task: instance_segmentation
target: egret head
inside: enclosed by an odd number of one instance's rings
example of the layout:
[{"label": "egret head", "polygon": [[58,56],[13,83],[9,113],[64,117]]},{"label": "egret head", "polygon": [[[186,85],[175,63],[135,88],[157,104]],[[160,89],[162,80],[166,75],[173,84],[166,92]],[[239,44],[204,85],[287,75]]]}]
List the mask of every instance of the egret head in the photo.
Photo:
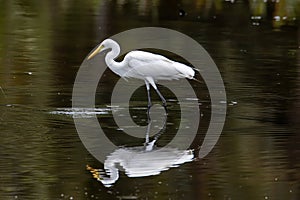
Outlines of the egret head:
[{"label": "egret head", "polygon": [[105,39],[93,52],[89,55],[87,59],[89,60],[90,59],[96,55],[97,54],[112,47],[112,44],[115,43],[117,43],[111,39]]}]

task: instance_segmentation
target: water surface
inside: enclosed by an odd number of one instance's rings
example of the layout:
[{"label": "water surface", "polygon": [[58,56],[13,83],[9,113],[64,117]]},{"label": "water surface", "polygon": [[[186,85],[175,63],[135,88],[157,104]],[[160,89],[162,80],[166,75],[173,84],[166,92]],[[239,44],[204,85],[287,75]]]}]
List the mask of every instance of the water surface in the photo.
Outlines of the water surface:
[{"label": "water surface", "polygon": [[[160,1],[83,1],[73,2],[35,1],[31,2],[17,1],[3,1],[0,21],[0,85],[2,89],[0,95],[0,197],[4,199],[210,199],[299,199],[299,156],[299,94],[298,27],[299,5],[296,1],[264,2],[240,1],[234,2],[216,1],[176,1],[172,2]],[[103,164],[95,159],[85,148],[79,138],[74,124],[71,107],[72,90],[77,71],[87,54],[102,40],[112,35],[130,29],[144,26],[157,26],[169,28],[185,33],[200,43],[210,54],[218,66],[226,87],[228,110],[225,126],[217,145],[207,157],[172,168],[158,175],[140,178],[131,178],[121,171],[119,179],[113,187],[106,188],[85,169],[87,164],[97,168],[102,168]],[[131,146],[142,144],[143,140],[132,141],[120,133],[112,118],[109,99],[109,93],[119,77],[107,70],[97,91],[96,100],[98,121],[117,144]],[[198,135],[191,148],[199,149],[209,123],[210,115],[210,101],[205,84],[191,83],[196,90],[202,115]],[[161,92],[166,95],[170,109],[166,131],[156,143],[160,146],[164,146],[172,139],[180,122],[176,100],[166,88],[161,87]],[[139,88],[132,98],[132,114],[138,124],[146,125],[146,100],[144,88]],[[172,54],[171,59],[181,59]],[[159,98],[153,99],[159,104]]]}]

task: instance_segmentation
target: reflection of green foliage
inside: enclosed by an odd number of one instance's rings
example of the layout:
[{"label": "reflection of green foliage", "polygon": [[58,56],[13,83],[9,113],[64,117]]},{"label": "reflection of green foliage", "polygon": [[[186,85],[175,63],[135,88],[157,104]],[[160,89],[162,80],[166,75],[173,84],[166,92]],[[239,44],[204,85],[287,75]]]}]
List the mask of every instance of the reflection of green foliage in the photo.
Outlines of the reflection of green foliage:
[{"label": "reflection of green foliage", "polygon": [[296,1],[296,3],[295,3],[293,8],[295,9],[293,9],[296,14],[296,17],[299,18],[300,16],[300,1]]},{"label": "reflection of green foliage", "polygon": [[251,1],[249,2],[251,11],[252,13],[252,15],[257,16],[265,16],[266,14],[266,3],[262,0],[258,1]]},{"label": "reflection of green foliage", "polygon": [[274,28],[278,28],[284,25],[293,25],[293,26],[297,25],[296,16],[300,16],[296,13],[299,13],[299,1],[295,0],[288,0],[272,1],[268,1],[264,2],[263,0],[260,0],[256,1],[249,1],[251,13],[254,16],[259,16],[263,18],[267,16],[271,17],[271,19],[273,22],[273,26]]}]

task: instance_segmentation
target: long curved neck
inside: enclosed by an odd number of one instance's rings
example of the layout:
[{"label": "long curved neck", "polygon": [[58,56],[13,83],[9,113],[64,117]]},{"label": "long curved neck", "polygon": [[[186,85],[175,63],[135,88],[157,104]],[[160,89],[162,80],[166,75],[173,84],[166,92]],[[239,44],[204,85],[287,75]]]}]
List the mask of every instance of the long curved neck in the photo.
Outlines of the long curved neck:
[{"label": "long curved neck", "polygon": [[120,46],[116,43],[115,42],[111,44],[111,51],[108,52],[105,57],[105,61],[108,67],[115,73],[119,75],[120,75],[118,68],[122,67],[121,66],[121,63],[115,61],[114,59],[117,58],[120,53]]},{"label": "long curved neck", "polygon": [[110,164],[105,166],[105,171],[108,172],[109,176],[110,177],[104,177],[101,179],[100,180],[105,187],[109,187],[116,182],[119,178],[119,174],[118,170],[114,165],[114,163],[112,163]]}]

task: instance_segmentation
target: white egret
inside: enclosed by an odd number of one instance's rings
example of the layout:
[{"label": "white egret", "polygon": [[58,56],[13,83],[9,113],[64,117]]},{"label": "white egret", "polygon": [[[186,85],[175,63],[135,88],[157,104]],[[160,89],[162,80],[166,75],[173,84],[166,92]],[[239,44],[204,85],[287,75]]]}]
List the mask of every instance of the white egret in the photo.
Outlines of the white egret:
[{"label": "white egret", "polygon": [[111,39],[105,39],[88,57],[87,59],[90,59],[100,52],[105,51],[103,50],[112,49],[105,55],[105,61],[108,67],[115,73],[121,77],[126,78],[135,78],[144,80],[146,86],[148,98],[148,111],[151,106],[150,85],[153,87],[161,99],[166,110],[166,101],[165,99],[158,89],[155,83],[158,80],[176,80],[182,78],[194,79],[195,71],[190,67],[184,64],[177,62],[171,60],[161,55],[155,54],[148,52],[135,50],[128,53],[124,58],[123,62],[117,62],[113,59],[117,58],[120,52],[120,47],[118,43]]}]

